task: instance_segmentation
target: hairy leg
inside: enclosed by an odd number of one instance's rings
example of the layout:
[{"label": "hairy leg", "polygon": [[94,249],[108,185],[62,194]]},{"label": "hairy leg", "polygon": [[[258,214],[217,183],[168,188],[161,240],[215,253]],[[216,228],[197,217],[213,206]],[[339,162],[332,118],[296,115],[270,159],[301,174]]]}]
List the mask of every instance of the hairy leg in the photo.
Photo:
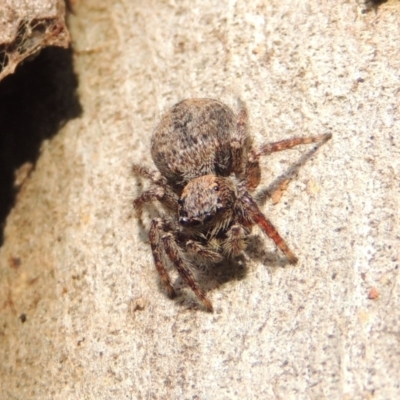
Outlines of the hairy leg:
[{"label": "hairy leg", "polygon": [[298,259],[289,248],[282,237],[281,237],[276,229],[268,219],[260,212],[254,216],[254,222],[259,225],[264,232],[274,241],[276,245],[286,256],[291,264],[297,264]]},{"label": "hairy leg", "polygon": [[324,142],[330,139],[333,136],[330,134],[324,134],[322,135],[306,137],[293,138],[280,141],[272,143],[261,145],[260,149],[258,153],[258,157],[280,151],[287,150],[299,145],[320,142]]},{"label": "hairy leg", "polygon": [[249,154],[248,160],[246,166],[246,186],[247,190],[251,192],[255,190],[258,186],[261,180],[261,169],[259,163],[259,156],[254,153],[254,151],[250,151]]},{"label": "hairy leg", "polygon": [[139,164],[133,164],[132,166],[132,170],[135,174],[140,175],[147,179],[151,180],[155,184],[159,183],[162,179],[161,175],[158,171],[154,170],[151,170],[146,167],[138,165]]},{"label": "hairy leg", "polygon": [[222,245],[224,252],[228,257],[240,255],[246,248],[246,244],[245,240],[249,232],[242,226],[238,224],[233,224],[227,232],[227,237],[224,241]]},{"label": "hairy leg", "polygon": [[203,304],[209,312],[213,312],[213,308],[211,303],[206,296],[203,290],[199,287],[192,274],[188,266],[182,257],[180,253],[180,249],[173,234],[170,231],[170,233],[163,235],[162,239],[166,253],[177,269],[179,274],[193,291]]},{"label": "hairy leg", "polygon": [[260,210],[254,199],[248,194],[244,194],[241,200],[242,200],[243,214],[245,217],[242,222],[245,227],[249,227],[256,224],[262,229],[264,233],[274,241],[276,245],[286,256],[291,264],[297,263],[298,259],[289,248],[282,237],[281,237],[276,229]]},{"label": "hairy leg", "polygon": [[248,113],[246,107],[242,103],[237,116],[236,130],[234,134],[231,141],[232,165],[232,171],[237,177],[242,178],[245,172],[247,161],[248,152],[251,145],[251,139],[248,133]]},{"label": "hairy leg", "polygon": [[157,200],[169,209],[176,212],[178,208],[178,196],[173,192],[169,188],[161,186],[156,186],[148,190],[143,192],[139,197],[134,200],[133,204],[135,209],[140,217],[142,210],[144,204],[151,201]]},{"label": "hairy leg", "polygon": [[259,157],[266,155],[271,154],[271,153],[290,149],[298,145],[321,142],[325,142],[331,138],[332,134],[325,134],[317,136],[297,138],[293,138],[272,143],[261,145],[258,151],[250,150],[248,160],[246,166],[246,187],[250,192],[255,190],[259,184],[261,179],[261,172],[259,162]]},{"label": "hairy leg", "polygon": [[167,185],[164,179],[163,179],[158,171],[151,171],[144,167],[134,164],[132,168],[135,173],[144,177],[148,179],[155,185],[148,190],[143,192],[139,197],[134,200],[134,207],[138,214],[141,215],[142,209],[144,204],[151,201],[157,200],[165,206],[173,211],[177,211],[178,207],[178,197]]},{"label": "hairy leg", "polygon": [[205,260],[215,263],[217,263],[223,260],[223,256],[212,248],[212,246],[205,246],[202,244],[196,241],[192,240],[188,240],[186,243],[186,249],[191,253],[204,259]]},{"label": "hairy leg", "polygon": [[151,246],[154,262],[157,270],[170,298],[172,298],[176,295],[172,285],[168,274],[165,268],[163,257],[164,251],[164,245],[162,241],[162,237],[164,234],[164,221],[160,218],[156,218],[152,220],[150,229],[149,234],[149,238]]}]

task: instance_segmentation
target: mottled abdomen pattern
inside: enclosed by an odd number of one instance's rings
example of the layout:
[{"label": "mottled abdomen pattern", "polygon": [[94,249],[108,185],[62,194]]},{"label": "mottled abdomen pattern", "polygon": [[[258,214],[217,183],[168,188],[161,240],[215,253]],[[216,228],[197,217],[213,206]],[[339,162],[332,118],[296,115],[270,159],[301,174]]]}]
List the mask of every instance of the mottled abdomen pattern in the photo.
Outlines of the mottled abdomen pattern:
[{"label": "mottled abdomen pattern", "polygon": [[227,106],[218,101],[210,99],[189,99],[176,104],[162,119],[155,131],[152,138],[151,149],[152,158],[160,172],[172,185],[182,187],[191,180],[198,177],[211,174],[221,176],[228,176],[231,172],[232,157],[230,144],[236,132],[236,116]]}]

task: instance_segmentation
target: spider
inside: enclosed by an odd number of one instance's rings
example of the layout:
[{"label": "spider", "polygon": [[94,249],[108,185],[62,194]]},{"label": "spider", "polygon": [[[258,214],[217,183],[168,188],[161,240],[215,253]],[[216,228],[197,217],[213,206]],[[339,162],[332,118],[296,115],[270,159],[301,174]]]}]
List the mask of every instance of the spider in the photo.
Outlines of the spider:
[{"label": "spider", "polygon": [[387,2],[387,0],[357,0],[357,3],[360,8],[362,14],[364,14],[373,9],[377,10],[377,9],[379,6],[380,5]]},{"label": "spider", "polygon": [[166,213],[151,220],[149,239],[156,268],[170,298],[175,297],[175,292],[166,268],[169,263],[173,264],[182,278],[193,291],[208,311],[213,312],[212,304],[193,276],[192,270],[199,260],[215,264],[226,258],[239,256],[246,248],[246,240],[254,225],[258,225],[265,234],[272,239],[292,265],[298,260],[269,220],[261,211],[251,194],[260,183],[261,173],[259,162],[260,157],[302,144],[327,141],[332,134],[290,139],[254,147],[248,131],[248,111],[241,101],[237,115],[227,106],[217,100],[202,98],[184,100],[172,107],[162,118],[151,139],[151,154],[158,171],[134,164],[133,171],[151,181],[151,187],[134,200],[134,206],[139,218],[145,202],[160,201]]}]

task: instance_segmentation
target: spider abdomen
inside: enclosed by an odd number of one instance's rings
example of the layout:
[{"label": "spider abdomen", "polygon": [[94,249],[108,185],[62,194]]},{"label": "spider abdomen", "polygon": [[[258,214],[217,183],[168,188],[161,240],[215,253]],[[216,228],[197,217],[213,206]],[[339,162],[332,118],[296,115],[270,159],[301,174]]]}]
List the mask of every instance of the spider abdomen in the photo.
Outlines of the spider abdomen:
[{"label": "spider abdomen", "polygon": [[218,101],[210,99],[189,99],[176,104],[163,116],[152,137],[151,152],[154,162],[161,173],[171,184],[182,187],[191,180],[204,175],[214,174],[220,176],[228,176],[231,172],[232,164],[231,141],[236,129],[236,116],[229,107]]}]

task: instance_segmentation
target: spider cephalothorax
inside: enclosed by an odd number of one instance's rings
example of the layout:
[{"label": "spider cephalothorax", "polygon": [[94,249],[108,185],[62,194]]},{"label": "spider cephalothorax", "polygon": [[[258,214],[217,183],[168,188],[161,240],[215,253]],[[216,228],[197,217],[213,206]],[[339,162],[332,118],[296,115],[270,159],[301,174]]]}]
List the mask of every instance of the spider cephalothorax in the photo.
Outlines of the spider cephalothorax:
[{"label": "spider cephalothorax", "polygon": [[188,99],[177,104],[164,115],[152,137],[151,151],[153,160],[159,171],[150,171],[143,167],[134,164],[135,172],[151,180],[152,186],[133,202],[135,209],[140,212],[144,203],[157,199],[166,209],[166,216],[154,218],[151,223],[149,238],[156,268],[171,297],[176,295],[166,269],[166,264],[170,262],[176,267],[180,275],[191,288],[208,310],[212,312],[212,305],[194,278],[191,269],[197,256],[212,263],[217,263],[225,257],[237,256],[246,249],[246,239],[254,225],[258,225],[275,243],[283,252],[292,264],[296,263],[297,259],[271,223],[260,210],[251,193],[258,186],[261,177],[259,158],[270,153],[291,148],[297,145],[325,141],[331,138],[330,134],[313,137],[295,138],[269,144],[264,144],[257,149],[253,147],[251,138],[247,131],[247,109],[241,104],[237,117],[229,107],[218,101],[210,99]]},{"label": "spider cephalothorax", "polygon": [[229,178],[214,176],[216,175],[205,175],[194,179],[185,186],[178,202],[178,209],[179,223],[184,226],[202,226],[206,227],[211,224],[215,226],[221,224],[227,219],[231,219],[237,196],[237,191],[235,186]]}]

